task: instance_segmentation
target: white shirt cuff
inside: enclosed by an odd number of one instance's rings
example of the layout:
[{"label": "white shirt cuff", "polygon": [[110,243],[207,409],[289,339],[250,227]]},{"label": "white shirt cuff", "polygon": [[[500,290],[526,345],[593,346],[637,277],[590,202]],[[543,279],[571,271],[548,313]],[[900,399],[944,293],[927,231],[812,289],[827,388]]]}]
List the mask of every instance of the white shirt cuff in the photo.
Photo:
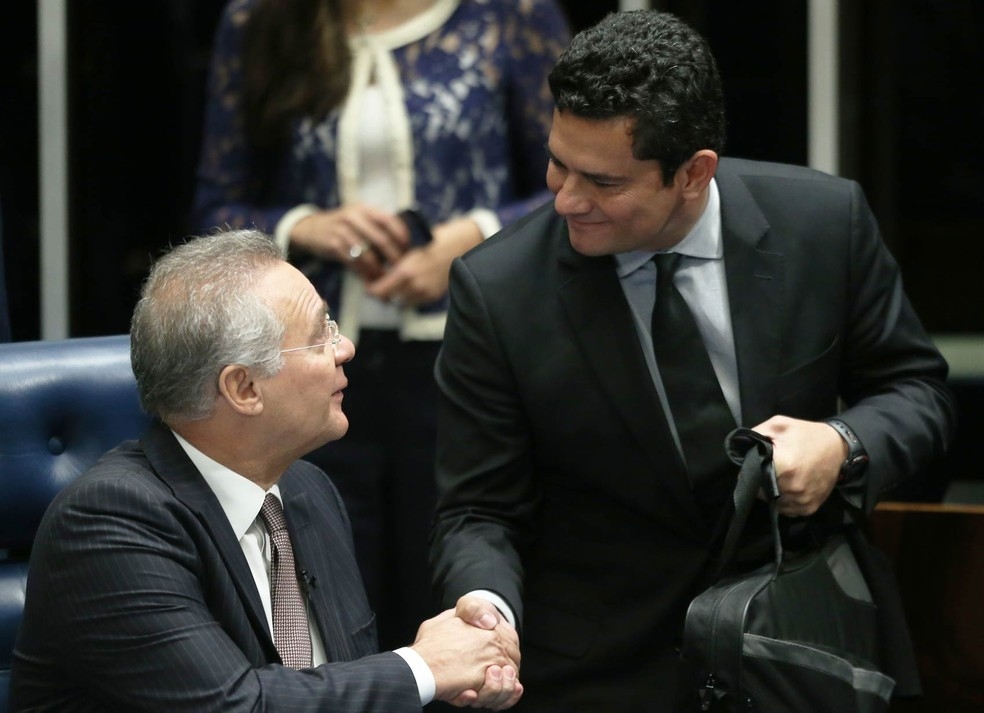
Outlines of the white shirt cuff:
[{"label": "white shirt cuff", "polygon": [[276,243],[286,255],[289,245],[291,231],[296,224],[305,218],[316,213],[320,210],[316,205],[310,204],[302,204],[286,212],[278,222],[275,228],[273,237]]},{"label": "white shirt cuff", "polygon": [[476,209],[469,212],[466,216],[476,223],[484,239],[487,239],[501,230],[502,225],[497,215],[494,211],[487,209]]},{"label": "white shirt cuff", "polygon": [[515,629],[516,625],[516,618],[511,608],[502,597],[495,593],[487,590],[475,590],[468,593],[468,595],[484,599],[492,603],[502,614]]},{"label": "white shirt cuff", "polygon": [[403,658],[410,668],[415,678],[422,706],[426,705],[433,700],[436,692],[436,681],[429,667],[421,656],[415,651],[408,647],[402,647],[393,651]]}]

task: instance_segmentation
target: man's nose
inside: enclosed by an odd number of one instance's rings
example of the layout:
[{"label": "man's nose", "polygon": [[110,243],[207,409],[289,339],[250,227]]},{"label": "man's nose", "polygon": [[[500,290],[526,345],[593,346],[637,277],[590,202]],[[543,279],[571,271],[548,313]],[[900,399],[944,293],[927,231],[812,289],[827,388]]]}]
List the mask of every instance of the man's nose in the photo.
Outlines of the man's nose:
[{"label": "man's nose", "polygon": [[353,342],[342,333],[340,339],[335,349],[335,360],[336,364],[342,364],[352,360],[355,356],[356,348]]},{"label": "man's nose", "polygon": [[569,174],[555,195],[555,209],[560,216],[582,215],[590,212],[592,206],[584,189],[583,181]]}]

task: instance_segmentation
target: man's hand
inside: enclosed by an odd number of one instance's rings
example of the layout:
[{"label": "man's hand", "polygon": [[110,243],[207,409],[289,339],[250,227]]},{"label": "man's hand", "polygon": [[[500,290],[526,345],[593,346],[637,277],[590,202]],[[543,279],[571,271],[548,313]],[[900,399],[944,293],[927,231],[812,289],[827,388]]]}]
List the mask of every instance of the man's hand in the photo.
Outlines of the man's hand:
[{"label": "man's hand", "polygon": [[[491,666],[487,669],[485,683],[478,692],[467,691],[450,701],[453,705],[478,707],[495,710],[499,710],[511,707],[518,701],[523,692],[523,686],[518,680],[520,657],[517,637],[515,649],[510,651],[510,655],[516,663],[512,666],[501,667]],[[513,627],[497,608],[488,600],[480,597],[464,595],[456,603],[455,615],[473,626],[483,629],[492,630],[503,624],[511,632],[515,633]]]},{"label": "man's hand", "polygon": [[813,514],[826,500],[836,485],[842,464],[847,454],[846,444],[836,431],[826,423],[800,420],[782,416],[775,416],[753,429],[772,439],[774,448],[773,454],[780,494],[778,509],[781,514],[788,516],[807,516]]},{"label": "man's hand", "polygon": [[[497,608],[488,600],[478,596],[466,595],[459,598],[456,604],[455,615],[466,622],[479,628],[491,630],[501,623],[509,624],[507,620]],[[518,662],[518,656],[519,652],[517,647],[516,653]]]},{"label": "man's hand", "polygon": [[[513,706],[522,694],[523,688],[518,679],[519,661],[518,637],[514,628],[497,613],[493,605],[476,597],[462,597],[456,610],[448,610],[422,624],[412,648],[427,662],[435,678],[437,699],[447,701],[457,706],[470,706],[499,710]],[[460,618],[456,613],[463,614],[469,621]]]}]

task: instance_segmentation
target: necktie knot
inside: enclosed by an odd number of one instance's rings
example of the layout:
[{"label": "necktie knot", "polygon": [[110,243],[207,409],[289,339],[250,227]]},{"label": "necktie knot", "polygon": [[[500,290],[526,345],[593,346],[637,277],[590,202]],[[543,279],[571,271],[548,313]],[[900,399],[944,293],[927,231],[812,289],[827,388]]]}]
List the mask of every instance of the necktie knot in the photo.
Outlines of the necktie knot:
[{"label": "necktie knot", "polygon": [[268,530],[272,536],[276,533],[286,530],[286,523],[282,506],[278,498],[270,492],[265,497],[260,513]]},{"label": "necktie knot", "polygon": [[658,272],[661,276],[665,274],[671,277],[675,272],[683,255],[672,251],[671,253],[658,253],[653,256],[653,260],[656,264]]},{"label": "necktie knot", "polygon": [[657,294],[664,294],[673,287],[675,273],[682,258],[681,253],[661,253],[653,256],[653,261],[656,266],[657,272]]}]

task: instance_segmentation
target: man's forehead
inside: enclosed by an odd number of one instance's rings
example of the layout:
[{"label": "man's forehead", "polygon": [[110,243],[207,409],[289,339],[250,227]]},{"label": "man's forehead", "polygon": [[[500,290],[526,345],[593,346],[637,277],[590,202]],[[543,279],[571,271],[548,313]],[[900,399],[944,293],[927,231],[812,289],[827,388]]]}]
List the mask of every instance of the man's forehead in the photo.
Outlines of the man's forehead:
[{"label": "man's forehead", "polygon": [[554,122],[546,145],[550,156],[572,170],[591,175],[622,175],[659,170],[659,162],[654,160],[640,160],[634,157],[631,132],[626,123],[635,119],[618,119],[592,120],[576,117]]},{"label": "man's forehead", "polygon": [[278,312],[289,316],[293,314],[309,317],[324,314],[324,302],[308,278],[296,268],[285,262],[270,267],[257,282],[256,288],[259,295]]}]

